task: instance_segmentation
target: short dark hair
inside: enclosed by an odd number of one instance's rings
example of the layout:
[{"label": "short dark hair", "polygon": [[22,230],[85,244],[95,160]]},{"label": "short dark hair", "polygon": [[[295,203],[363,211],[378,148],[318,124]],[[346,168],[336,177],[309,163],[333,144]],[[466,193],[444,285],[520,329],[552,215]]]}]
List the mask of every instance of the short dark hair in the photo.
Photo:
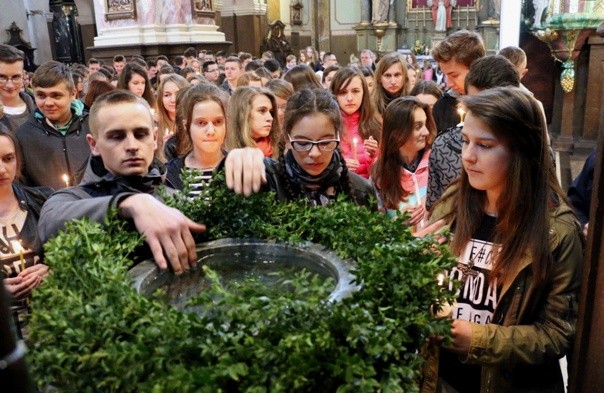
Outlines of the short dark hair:
[{"label": "short dark hair", "polygon": [[467,91],[468,87],[472,86],[480,90],[490,89],[496,87],[512,86],[519,87],[520,83],[520,78],[516,67],[507,59],[500,55],[491,55],[475,60],[465,78],[465,90]]},{"label": "short dark hair", "polygon": [[254,71],[262,67],[263,67],[263,63],[259,60],[252,60],[252,61],[248,63],[245,67],[245,71]]},{"label": "short dark hair", "polygon": [[327,51],[329,52],[325,52],[323,56],[322,61],[324,62],[326,57],[328,56],[335,55],[333,52]]},{"label": "short dark hair", "polygon": [[197,55],[197,50],[193,47],[188,47],[184,52],[184,56],[187,57],[196,57]]},{"label": "short dark hair", "polygon": [[122,55],[118,55],[120,54],[113,56],[113,62],[125,62],[125,57]]},{"label": "short dark hair", "polygon": [[134,57],[131,59],[131,63],[134,63],[146,69],[148,68],[148,66],[147,62],[143,59],[139,57]]},{"label": "short dark hair", "polygon": [[185,57],[180,55],[174,57],[174,65],[179,66],[185,61]]},{"label": "short dark hair", "polygon": [[272,58],[267,60],[262,65],[272,73],[273,72],[280,71],[281,69],[281,67],[279,63],[276,59]]},{"label": "short dark hair", "polygon": [[169,62],[169,60],[167,56],[165,55],[159,55],[156,57],[156,61],[159,60],[165,60],[163,61]]},{"label": "short dark hair", "polygon": [[187,77],[185,76],[189,73],[196,73],[195,69],[191,67],[186,67],[181,69],[180,74],[183,77]]},{"label": "short dark hair", "polygon": [[105,74],[106,78],[110,80],[114,75],[114,70],[108,66],[101,66],[101,67],[98,72],[101,72],[104,76]]},{"label": "short dark hair", "polygon": [[88,61],[88,65],[95,64],[100,64],[99,60],[98,60],[95,58],[90,58]]},{"label": "short dark hair", "polygon": [[15,47],[10,45],[2,44],[0,47],[0,62],[11,64],[19,61],[24,62],[24,53],[20,50]]},{"label": "short dark hair", "polygon": [[175,73],[175,71],[173,67],[168,64],[164,64],[166,65],[161,66],[157,73],[157,77],[164,74],[171,74]]},{"label": "short dark hair", "polygon": [[215,57],[226,57],[226,52],[224,50],[220,50],[216,52]]},{"label": "short dark hair", "polygon": [[207,61],[202,64],[202,68],[203,72],[207,72],[210,65],[217,64],[215,61],[209,60],[211,61]]},{"label": "short dark hair", "polygon": [[238,56],[239,60],[242,62],[248,59],[252,59],[253,57],[250,53],[244,52],[240,52]]}]

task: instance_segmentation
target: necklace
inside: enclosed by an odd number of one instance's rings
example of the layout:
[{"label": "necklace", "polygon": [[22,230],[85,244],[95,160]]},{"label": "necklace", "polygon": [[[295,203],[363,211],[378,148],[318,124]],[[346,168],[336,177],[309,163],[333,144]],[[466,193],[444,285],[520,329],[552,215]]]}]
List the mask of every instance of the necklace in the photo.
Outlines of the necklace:
[{"label": "necklace", "polygon": [[463,262],[458,262],[456,267],[462,274],[460,281],[462,282],[462,286],[465,286],[466,282],[469,277],[476,277],[479,273],[473,269],[475,265],[476,259],[480,260],[485,258],[485,248],[488,243],[484,242],[478,251],[474,254],[472,258],[470,258],[467,264],[461,263]]}]

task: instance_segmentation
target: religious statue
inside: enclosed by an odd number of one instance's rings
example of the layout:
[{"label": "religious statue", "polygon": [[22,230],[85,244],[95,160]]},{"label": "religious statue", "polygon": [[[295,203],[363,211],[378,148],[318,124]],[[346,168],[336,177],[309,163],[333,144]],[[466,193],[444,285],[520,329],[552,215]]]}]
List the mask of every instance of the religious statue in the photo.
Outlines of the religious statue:
[{"label": "religious statue", "polygon": [[489,3],[488,13],[488,17],[489,19],[500,20],[501,2],[500,0],[490,0]]},{"label": "religious statue", "polygon": [[435,31],[440,32],[446,32],[446,30],[453,27],[452,20],[452,8],[457,5],[457,0],[428,0],[427,5],[431,8],[432,18],[433,22],[435,26]]},{"label": "religious statue", "polygon": [[269,25],[269,31],[266,38],[264,40],[264,47],[268,50],[272,51],[276,60],[280,63],[282,68],[285,68],[286,61],[286,57],[292,53],[290,44],[285,37],[284,32],[285,24],[279,20],[277,20],[270,24]]},{"label": "religious statue", "polygon": [[532,26],[532,28],[541,28],[542,26],[542,20],[544,11],[545,11],[549,4],[549,0],[533,0],[533,4],[535,11],[534,18],[534,22]]},{"label": "religious statue", "polygon": [[372,0],[372,23],[387,22],[388,20],[388,16],[390,4],[389,0]]}]

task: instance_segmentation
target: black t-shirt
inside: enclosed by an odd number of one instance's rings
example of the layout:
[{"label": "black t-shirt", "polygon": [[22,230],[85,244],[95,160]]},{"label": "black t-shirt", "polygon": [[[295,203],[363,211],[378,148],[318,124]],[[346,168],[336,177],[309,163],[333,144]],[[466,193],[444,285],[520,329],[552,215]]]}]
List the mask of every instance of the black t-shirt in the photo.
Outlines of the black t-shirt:
[{"label": "black t-shirt", "polygon": [[[485,214],[477,231],[466,247],[463,253],[458,260],[458,265],[451,270],[448,274],[463,282],[457,297],[457,303],[453,309],[452,319],[459,319],[481,324],[491,323],[492,317],[499,298],[499,289],[496,284],[491,285],[490,274],[492,267],[492,257],[493,251],[497,246],[492,243],[496,222],[496,218]],[[443,348],[441,352],[439,370],[439,376],[460,393],[467,393],[480,392],[480,378],[481,366],[465,364],[460,361],[459,355]]]}]

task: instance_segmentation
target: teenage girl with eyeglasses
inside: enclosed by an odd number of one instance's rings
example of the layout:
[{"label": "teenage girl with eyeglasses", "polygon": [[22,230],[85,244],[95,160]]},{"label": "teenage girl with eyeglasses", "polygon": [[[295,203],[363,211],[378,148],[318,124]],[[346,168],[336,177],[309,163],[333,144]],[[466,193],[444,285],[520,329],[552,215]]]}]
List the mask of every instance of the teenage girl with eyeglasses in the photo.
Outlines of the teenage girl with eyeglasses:
[{"label": "teenage girl with eyeglasses", "polygon": [[270,189],[275,191],[279,200],[292,200],[305,197],[309,204],[315,206],[326,205],[341,193],[348,195],[352,201],[360,205],[369,205],[369,197],[374,192],[368,181],[360,176],[349,171],[338,148],[342,126],[342,119],[338,103],[328,91],[316,89],[312,90],[306,89],[294,94],[287,103],[284,124],[284,141],[287,151],[281,155],[278,161],[265,159],[267,182]]}]

